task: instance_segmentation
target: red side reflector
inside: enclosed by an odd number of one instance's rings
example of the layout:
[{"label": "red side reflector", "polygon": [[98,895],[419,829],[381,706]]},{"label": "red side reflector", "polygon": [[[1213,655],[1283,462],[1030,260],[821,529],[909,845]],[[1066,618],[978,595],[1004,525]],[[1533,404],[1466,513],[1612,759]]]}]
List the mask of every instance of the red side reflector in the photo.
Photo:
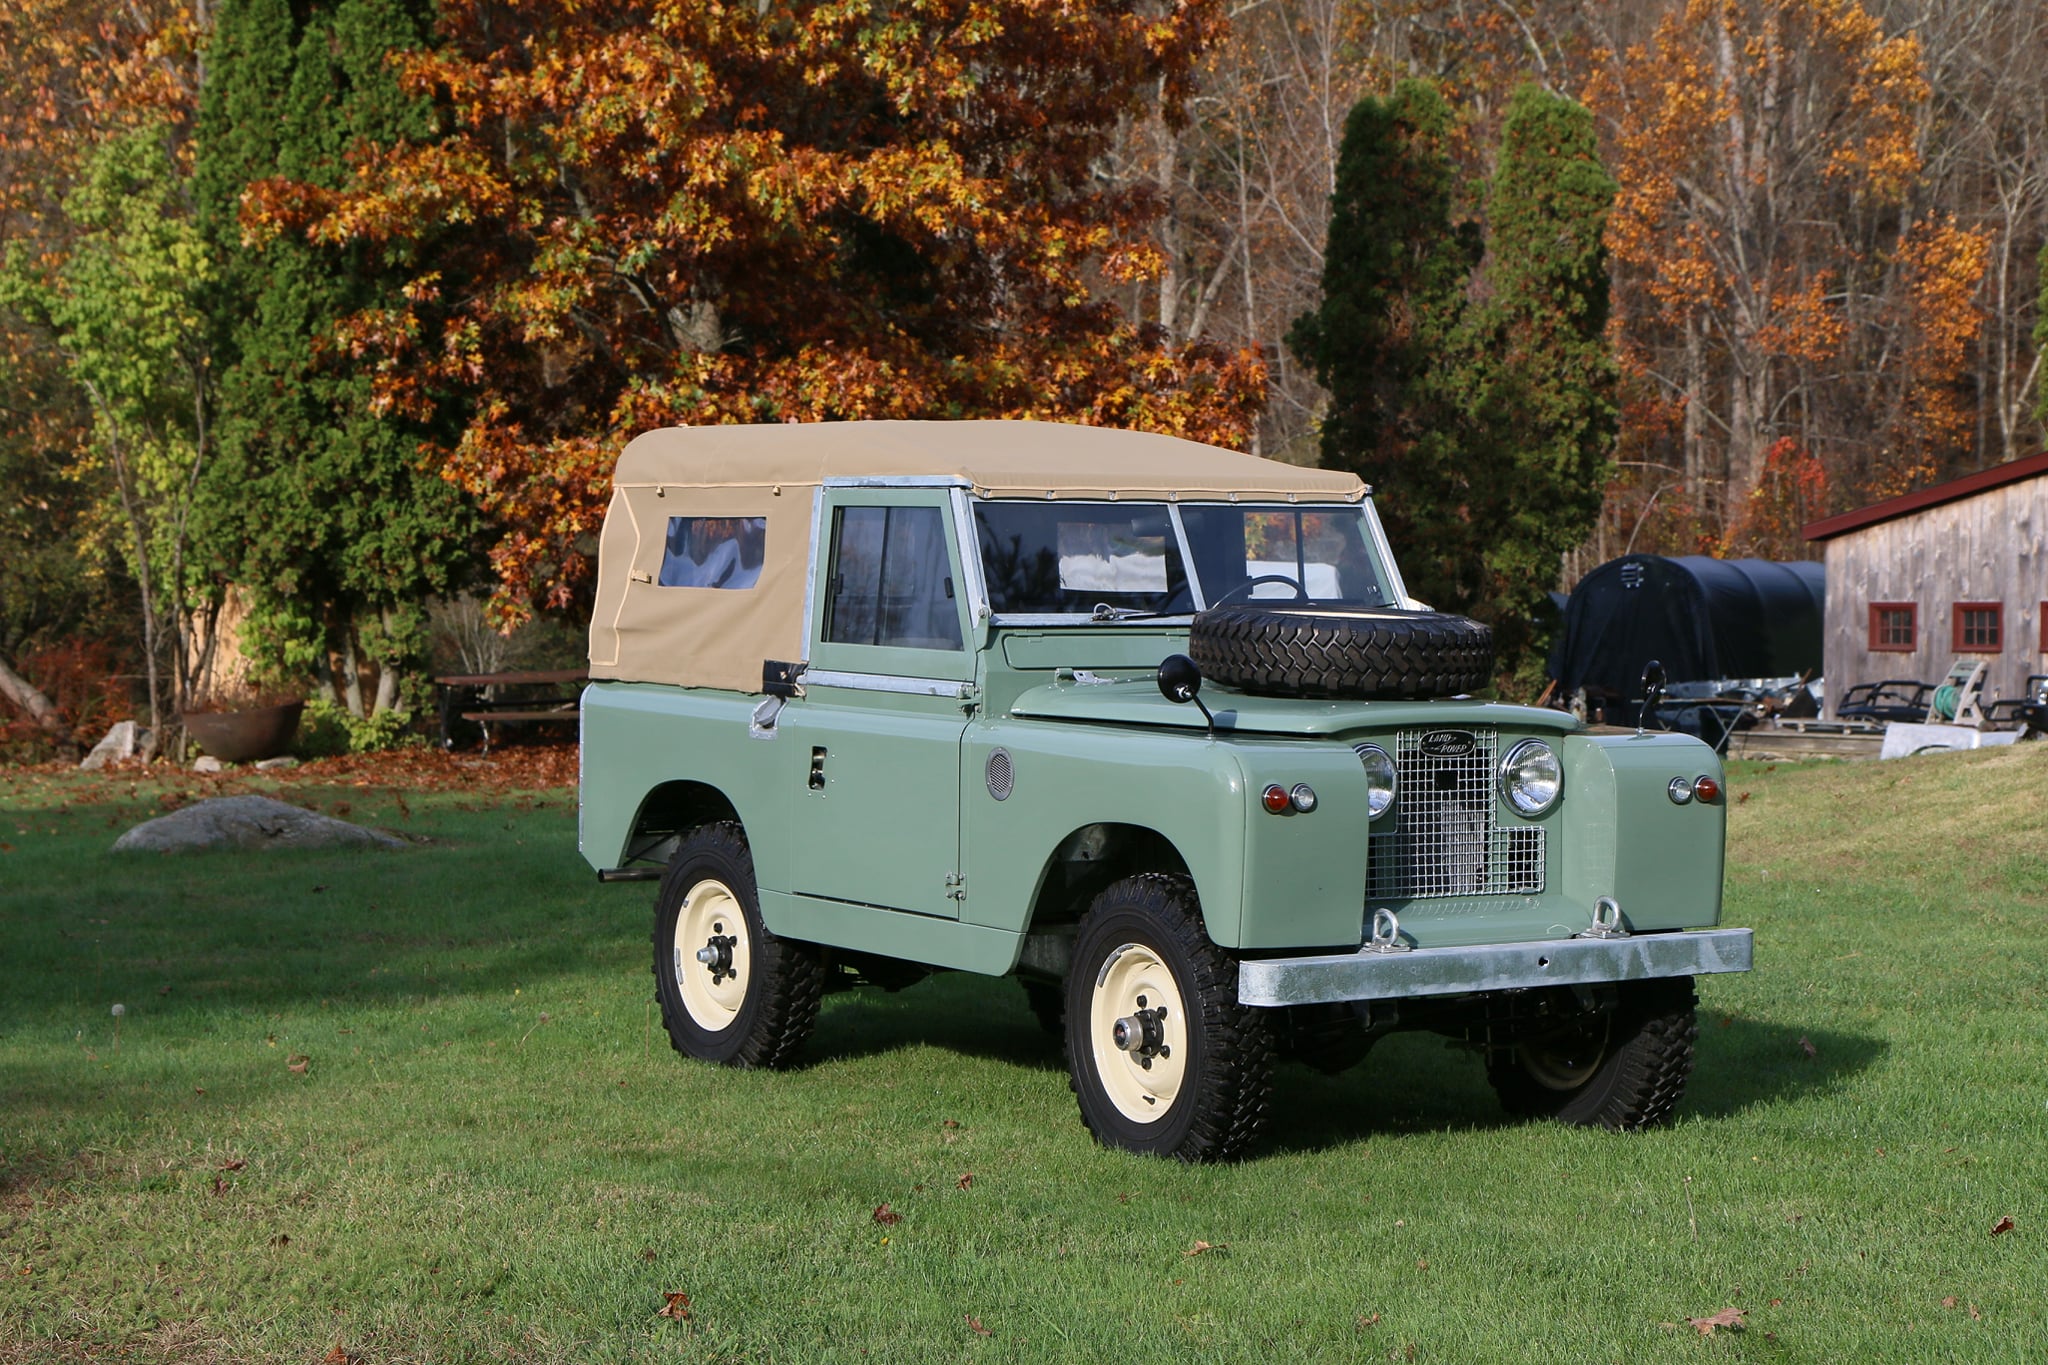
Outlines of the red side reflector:
[{"label": "red side reflector", "polygon": [[1717,800],[1720,794],[1719,784],[1711,778],[1702,776],[1695,781],[1693,787],[1695,798],[1703,802],[1711,802]]},{"label": "red side reflector", "polygon": [[1291,799],[1289,793],[1277,783],[1264,788],[1262,795],[1262,803],[1269,812],[1276,814],[1284,813],[1291,808]]}]

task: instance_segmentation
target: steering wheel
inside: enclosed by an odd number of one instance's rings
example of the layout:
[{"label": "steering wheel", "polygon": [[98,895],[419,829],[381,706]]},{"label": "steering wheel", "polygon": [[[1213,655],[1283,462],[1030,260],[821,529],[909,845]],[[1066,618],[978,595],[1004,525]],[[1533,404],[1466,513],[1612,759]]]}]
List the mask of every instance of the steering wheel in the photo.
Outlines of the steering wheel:
[{"label": "steering wheel", "polygon": [[1224,593],[1209,605],[1212,609],[1228,604],[1237,598],[1249,596],[1259,586],[1271,583],[1284,584],[1294,590],[1294,601],[1305,602],[1310,600],[1303,585],[1292,577],[1276,574],[1265,574],[1252,577]]}]

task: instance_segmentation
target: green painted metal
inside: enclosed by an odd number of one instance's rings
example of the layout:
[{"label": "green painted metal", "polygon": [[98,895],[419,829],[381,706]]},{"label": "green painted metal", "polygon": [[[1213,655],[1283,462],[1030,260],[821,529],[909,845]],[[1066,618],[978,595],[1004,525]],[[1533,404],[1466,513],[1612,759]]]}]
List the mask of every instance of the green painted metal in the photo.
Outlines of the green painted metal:
[{"label": "green painted metal", "polygon": [[[1216,719],[1160,696],[1152,676],[1161,657],[1186,650],[1185,624],[1146,622],[1000,627],[971,618],[961,595],[963,651],[887,649],[820,642],[815,602],[807,654],[813,679],[762,726],[763,697],[644,684],[595,683],[584,694],[581,850],[600,869],[664,855],[651,816],[688,783],[701,799],[727,802],[747,830],[768,925],[793,938],[991,975],[1014,969],[1029,933],[1077,917],[1090,890],[1142,852],[1146,870],[1183,870],[1194,882],[1209,933],[1220,946],[1252,953],[1344,953],[1362,945],[1370,912],[1380,904],[1398,915],[1404,942],[1442,949],[1565,940],[1589,927],[1596,899],[1613,896],[1634,931],[1710,928],[1719,922],[1725,807],[1717,802],[1674,805],[1665,793],[1671,777],[1722,776],[1712,749],[1689,736],[1590,733],[1565,713],[1470,700],[1335,702],[1250,696],[1212,685],[1201,693]],[[1545,830],[1542,892],[1367,902],[1371,830],[1364,773],[1352,745],[1418,729],[1494,731],[1502,755],[1520,738],[1539,735],[1559,748],[1566,778],[1559,805],[1534,822],[1499,807],[1495,819]],[[833,489],[826,491],[825,525],[839,503],[947,506],[943,490]],[[1272,815],[1258,801],[1268,783],[1314,789],[1315,810]]]}]

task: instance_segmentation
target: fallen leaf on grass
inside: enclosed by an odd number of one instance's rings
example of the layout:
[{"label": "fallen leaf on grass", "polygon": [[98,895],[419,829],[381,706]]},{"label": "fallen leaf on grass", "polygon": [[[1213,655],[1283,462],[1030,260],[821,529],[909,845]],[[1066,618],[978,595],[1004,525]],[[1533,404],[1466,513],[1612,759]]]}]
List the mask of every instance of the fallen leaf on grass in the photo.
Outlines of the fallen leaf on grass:
[{"label": "fallen leaf on grass", "polygon": [[674,1292],[664,1292],[666,1302],[656,1315],[680,1321],[689,1321],[693,1318],[690,1306],[690,1298],[686,1293]]},{"label": "fallen leaf on grass", "polygon": [[1381,1319],[1381,1314],[1376,1311],[1369,1315],[1359,1315],[1355,1321],[1355,1330],[1364,1331],[1377,1325]]},{"label": "fallen leaf on grass", "polygon": [[1751,793],[1747,792],[1741,792],[1737,798],[1737,805],[1745,803],[1750,799]]},{"label": "fallen leaf on grass", "polygon": [[1817,1049],[1806,1036],[1802,1036],[1798,1041],[1798,1045],[1809,1059],[1817,1058]]},{"label": "fallen leaf on grass", "polygon": [[224,1172],[233,1172],[245,1169],[247,1165],[246,1159],[228,1159],[221,1163],[218,1169]]},{"label": "fallen leaf on grass", "polygon": [[288,1234],[280,1233],[273,1237],[270,1241],[271,1246],[281,1248],[289,1245],[291,1240]]},{"label": "fallen leaf on grass", "polygon": [[971,1173],[963,1173],[956,1182],[957,1188],[964,1191],[969,1189],[973,1182],[973,1177]]},{"label": "fallen leaf on grass", "polygon": [[985,1338],[993,1336],[992,1331],[984,1326],[977,1317],[965,1314],[964,1319],[968,1328],[977,1335]]},{"label": "fallen leaf on grass", "polygon": [[310,1064],[310,1056],[303,1054],[293,1054],[288,1057],[288,1070],[295,1073],[303,1074],[307,1072]]},{"label": "fallen leaf on grass", "polygon": [[1687,1321],[1703,1336],[1711,1336],[1717,1328],[1740,1330],[1745,1326],[1746,1309],[1730,1307],[1708,1317],[1688,1317]]},{"label": "fallen leaf on grass", "polygon": [[1212,1251],[1228,1251],[1229,1244],[1214,1244],[1201,1240],[1196,1240],[1189,1249],[1183,1252],[1184,1257],[1191,1257]]},{"label": "fallen leaf on grass", "polygon": [[657,1258],[657,1253],[652,1247],[643,1249],[641,1255],[643,1260],[649,1263],[653,1263]]},{"label": "fallen leaf on grass", "polygon": [[218,1175],[214,1175],[211,1192],[213,1196],[218,1197],[224,1194],[231,1187]]},{"label": "fallen leaf on grass", "polygon": [[2002,1216],[1991,1230],[1990,1235],[1995,1236],[2011,1231],[2015,1226],[2014,1220],[2009,1216]]},{"label": "fallen leaf on grass", "polygon": [[873,1211],[872,1218],[875,1223],[885,1226],[892,1226],[902,1221],[903,1215],[891,1208],[888,1202],[884,1201]]},{"label": "fallen leaf on grass", "polygon": [[1981,1320],[1981,1314],[1975,1304],[1971,1303],[1968,1307],[1969,1316],[1974,1320]]},{"label": "fallen leaf on grass", "polygon": [[960,1123],[956,1120],[950,1119],[946,1119],[942,1121],[942,1127],[946,1129],[957,1129],[961,1127]]},{"label": "fallen leaf on grass", "polygon": [[1941,1301],[1941,1306],[1946,1309],[1953,1309],[1959,1306],[1959,1299],[1955,1296],[1945,1296]]},{"label": "fallen leaf on grass", "polygon": [[355,1358],[339,1344],[335,1344],[323,1359],[325,1365],[351,1365]]}]

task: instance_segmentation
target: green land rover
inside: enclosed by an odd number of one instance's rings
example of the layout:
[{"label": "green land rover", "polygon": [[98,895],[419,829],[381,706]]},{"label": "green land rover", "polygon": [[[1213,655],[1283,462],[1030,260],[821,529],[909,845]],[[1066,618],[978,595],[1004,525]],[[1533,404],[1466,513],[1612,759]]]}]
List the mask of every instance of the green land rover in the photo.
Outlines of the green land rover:
[{"label": "green land rover", "polygon": [[1689,736],[1590,731],[1564,713],[1471,699],[1493,664],[1486,628],[1410,600],[1362,483],[1160,435],[1030,422],[860,422],[672,429],[642,434],[621,455],[605,529],[582,710],[580,849],[605,880],[658,880],[652,965],[673,1046],[690,1057],[747,1068],[795,1060],[828,989],[864,981],[895,990],[940,969],[1017,978],[1041,1022],[1062,1035],[1083,1123],[1106,1145],[1193,1160],[1229,1157],[1254,1140],[1268,1116],[1272,1066],[1286,1056],[1336,1070],[1393,1030],[1435,1030],[1476,1050],[1509,1111],[1625,1130],[1668,1120],[1693,1066],[1696,975],[1748,968],[1751,932],[1719,928],[1726,809],[1716,754]]}]

